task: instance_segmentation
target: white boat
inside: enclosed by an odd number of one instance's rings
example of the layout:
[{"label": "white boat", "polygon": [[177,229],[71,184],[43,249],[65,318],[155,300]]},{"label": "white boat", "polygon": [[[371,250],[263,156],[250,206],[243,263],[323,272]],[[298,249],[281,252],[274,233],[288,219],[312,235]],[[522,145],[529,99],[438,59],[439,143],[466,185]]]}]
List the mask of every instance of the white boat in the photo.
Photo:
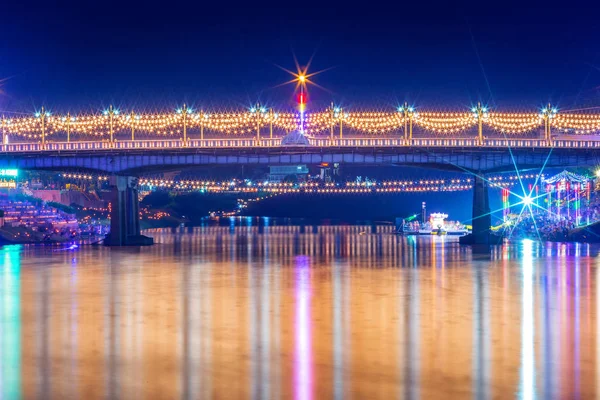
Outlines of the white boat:
[{"label": "white boat", "polygon": [[428,221],[424,223],[414,222],[408,223],[404,223],[398,233],[405,235],[452,235],[461,236],[470,233],[470,231],[467,226],[458,222],[446,221],[448,215],[443,213],[431,213]]}]

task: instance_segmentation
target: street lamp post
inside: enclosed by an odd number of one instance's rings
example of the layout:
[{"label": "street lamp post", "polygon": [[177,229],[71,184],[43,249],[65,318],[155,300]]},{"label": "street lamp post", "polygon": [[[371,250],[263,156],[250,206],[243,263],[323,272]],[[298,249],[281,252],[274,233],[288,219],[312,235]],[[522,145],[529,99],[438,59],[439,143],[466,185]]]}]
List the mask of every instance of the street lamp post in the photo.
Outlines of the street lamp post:
[{"label": "street lamp post", "polygon": [[409,140],[412,141],[413,137],[413,127],[414,111],[412,108],[409,108]]},{"label": "street lamp post", "polygon": [[549,102],[548,106],[542,110],[542,117],[544,120],[544,131],[545,139],[548,145],[552,144],[551,130],[551,126],[552,120],[555,116],[558,110],[554,106],[553,108]]},{"label": "street lamp post", "polygon": [[269,123],[270,135],[270,139],[273,139],[273,117],[274,115],[273,110],[271,107],[269,110],[269,119],[270,125]]},{"label": "street lamp post", "polygon": [[199,119],[200,119],[199,124],[200,122],[200,139],[203,140],[204,140],[204,123],[203,119],[205,118],[204,113],[201,109]]},{"label": "street lamp post", "polygon": [[41,144],[43,149],[45,146],[45,132],[46,128],[45,124],[46,120],[46,114],[45,109],[42,105],[40,117],[41,119]]},{"label": "street lamp post", "polygon": [[187,146],[187,140],[188,142],[187,135],[187,116],[188,110],[186,104],[184,103],[182,111],[183,115],[183,138],[184,146]]},{"label": "street lamp post", "polygon": [[114,127],[113,123],[114,109],[112,105],[110,105],[108,115],[109,113],[109,127],[110,139],[110,143],[113,143],[114,141]]},{"label": "street lamp post", "polygon": [[135,119],[135,114],[133,110],[132,110],[130,114],[131,128],[131,140],[134,141],[135,139],[135,135],[134,137],[135,131],[134,121]]},{"label": "street lamp post", "polygon": [[5,145],[6,143],[6,121],[4,115],[2,115],[2,145]]},{"label": "street lamp post", "polygon": [[477,136],[478,145],[482,146],[484,144],[483,129],[483,121],[485,116],[486,118],[488,110],[487,107],[483,107],[479,101],[477,107],[473,108],[472,110],[475,114],[475,116],[478,122],[478,138]]},{"label": "street lamp post", "polygon": [[404,120],[404,140],[412,140],[412,133],[413,123],[414,111],[413,107],[409,106],[406,101],[400,109],[401,112],[403,112]]},{"label": "street lamp post", "polygon": [[339,108],[337,114],[338,114],[339,122],[339,138],[342,139],[343,139],[343,109],[341,108]]},{"label": "street lamp post", "polygon": [[256,117],[256,145],[260,147],[260,105],[261,104],[257,103],[254,109],[254,110]]},{"label": "street lamp post", "polygon": [[68,112],[67,115],[66,119],[67,131],[67,143],[70,143],[70,137],[71,129],[70,125],[71,119],[70,112]]},{"label": "street lamp post", "polygon": [[331,103],[330,112],[331,123],[330,126],[330,142],[333,146],[334,140],[334,106],[333,102]]},{"label": "street lamp post", "polygon": [[407,140],[408,138],[408,104],[409,103],[405,102],[403,107],[404,121],[404,139]]}]

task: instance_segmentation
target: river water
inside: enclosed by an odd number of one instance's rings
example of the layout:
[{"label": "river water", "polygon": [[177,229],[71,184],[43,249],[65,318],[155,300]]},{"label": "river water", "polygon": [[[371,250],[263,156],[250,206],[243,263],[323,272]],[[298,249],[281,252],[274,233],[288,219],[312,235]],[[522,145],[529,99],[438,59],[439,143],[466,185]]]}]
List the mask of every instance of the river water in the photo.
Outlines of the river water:
[{"label": "river water", "polygon": [[108,248],[90,245],[67,251],[59,247],[7,246],[0,249],[0,399],[23,398],[125,398],[250,398],[254,399],[437,398],[590,398],[598,395],[600,365],[598,247],[573,244],[540,244],[528,241],[493,248],[489,253],[475,254],[452,237],[397,237],[389,227],[351,226],[229,226],[149,230],[158,245],[146,248]]}]

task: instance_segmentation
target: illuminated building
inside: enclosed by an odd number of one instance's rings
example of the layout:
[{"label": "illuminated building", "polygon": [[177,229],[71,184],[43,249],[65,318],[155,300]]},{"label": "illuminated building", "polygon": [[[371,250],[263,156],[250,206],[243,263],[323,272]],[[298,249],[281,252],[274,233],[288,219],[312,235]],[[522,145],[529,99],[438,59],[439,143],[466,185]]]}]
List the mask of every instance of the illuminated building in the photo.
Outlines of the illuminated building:
[{"label": "illuminated building", "polygon": [[282,182],[288,177],[295,177],[297,180],[304,181],[309,172],[306,165],[302,164],[303,165],[285,165],[269,166],[269,182]]}]

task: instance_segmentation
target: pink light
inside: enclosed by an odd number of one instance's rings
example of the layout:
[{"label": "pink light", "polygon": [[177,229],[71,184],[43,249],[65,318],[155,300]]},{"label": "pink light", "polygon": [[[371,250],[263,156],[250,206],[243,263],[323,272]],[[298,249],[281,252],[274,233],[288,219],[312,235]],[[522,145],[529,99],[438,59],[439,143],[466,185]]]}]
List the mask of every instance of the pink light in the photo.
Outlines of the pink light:
[{"label": "pink light", "polygon": [[294,398],[298,400],[308,400],[312,399],[312,376],[313,378],[312,363],[311,328],[310,303],[310,273],[308,257],[304,256],[296,257],[296,301],[295,324],[294,382]]}]

